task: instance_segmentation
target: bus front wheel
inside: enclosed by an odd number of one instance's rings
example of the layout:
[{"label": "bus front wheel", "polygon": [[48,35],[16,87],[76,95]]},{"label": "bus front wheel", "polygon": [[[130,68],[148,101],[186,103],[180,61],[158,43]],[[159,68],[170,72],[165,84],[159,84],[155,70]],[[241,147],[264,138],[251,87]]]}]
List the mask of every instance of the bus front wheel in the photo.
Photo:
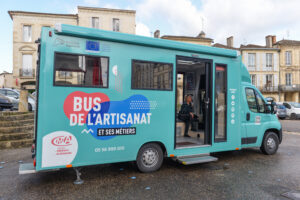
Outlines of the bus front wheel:
[{"label": "bus front wheel", "polygon": [[159,145],[155,143],[149,143],[144,145],[140,148],[140,149],[138,153],[136,162],[137,164],[138,169],[142,172],[147,173],[156,171],[162,166],[163,160],[163,152],[160,146],[161,145]]},{"label": "bus front wheel", "polygon": [[267,155],[272,155],[276,153],[278,149],[279,145],[279,140],[277,134],[273,132],[267,132],[264,138],[260,149],[261,149],[262,152]]}]

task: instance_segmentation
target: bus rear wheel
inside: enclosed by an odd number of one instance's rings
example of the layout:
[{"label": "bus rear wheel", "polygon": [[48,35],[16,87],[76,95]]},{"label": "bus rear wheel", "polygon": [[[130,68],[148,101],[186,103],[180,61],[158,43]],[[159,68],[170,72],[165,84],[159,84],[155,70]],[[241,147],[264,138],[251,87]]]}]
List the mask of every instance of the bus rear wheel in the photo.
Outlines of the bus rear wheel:
[{"label": "bus rear wheel", "polygon": [[279,145],[279,140],[277,134],[273,132],[267,132],[264,138],[260,149],[261,149],[262,152],[267,155],[272,155],[276,153],[278,149]]},{"label": "bus rear wheel", "polygon": [[140,148],[140,149],[138,153],[136,162],[138,167],[139,171],[146,173],[157,171],[162,165],[163,161],[163,152],[161,148],[158,144],[153,143],[149,143],[144,145]]}]

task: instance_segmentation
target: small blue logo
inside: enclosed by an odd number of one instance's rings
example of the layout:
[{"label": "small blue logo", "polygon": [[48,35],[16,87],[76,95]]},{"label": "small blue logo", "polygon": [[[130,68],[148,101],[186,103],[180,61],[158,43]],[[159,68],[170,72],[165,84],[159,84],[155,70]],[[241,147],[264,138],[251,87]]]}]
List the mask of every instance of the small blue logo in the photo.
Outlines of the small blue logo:
[{"label": "small blue logo", "polygon": [[86,50],[88,51],[99,52],[100,51],[100,47],[99,42],[93,41],[86,41]]}]

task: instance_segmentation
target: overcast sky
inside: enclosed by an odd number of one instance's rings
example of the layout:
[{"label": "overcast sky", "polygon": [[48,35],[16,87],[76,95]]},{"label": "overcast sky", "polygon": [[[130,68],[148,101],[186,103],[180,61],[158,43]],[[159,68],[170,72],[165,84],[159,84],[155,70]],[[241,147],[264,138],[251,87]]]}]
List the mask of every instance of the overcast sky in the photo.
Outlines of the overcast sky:
[{"label": "overcast sky", "polygon": [[225,44],[227,37],[234,36],[234,46],[238,47],[241,44],[265,44],[265,36],[270,34],[277,36],[277,40],[286,39],[300,40],[300,0],[126,0],[47,0],[10,0],[1,2],[0,13],[0,23],[1,27],[0,40],[0,73],[4,70],[12,72],[12,21],[7,13],[8,10],[18,10],[40,12],[63,13],[77,13],[76,5],[87,6],[128,9],[132,9],[136,10],[136,34],[147,36],[152,36],[154,31],[158,29],[161,31],[161,35],[178,35],[195,36],[203,29],[207,37],[212,38],[216,42]]}]

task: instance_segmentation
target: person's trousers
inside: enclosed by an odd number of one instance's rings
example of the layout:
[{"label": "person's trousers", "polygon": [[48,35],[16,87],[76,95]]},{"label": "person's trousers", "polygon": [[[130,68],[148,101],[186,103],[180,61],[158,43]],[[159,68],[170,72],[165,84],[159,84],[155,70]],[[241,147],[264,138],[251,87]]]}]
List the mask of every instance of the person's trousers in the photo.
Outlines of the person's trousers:
[{"label": "person's trousers", "polygon": [[184,134],[185,136],[188,135],[189,128],[191,120],[186,120],[185,123],[185,129]]}]

